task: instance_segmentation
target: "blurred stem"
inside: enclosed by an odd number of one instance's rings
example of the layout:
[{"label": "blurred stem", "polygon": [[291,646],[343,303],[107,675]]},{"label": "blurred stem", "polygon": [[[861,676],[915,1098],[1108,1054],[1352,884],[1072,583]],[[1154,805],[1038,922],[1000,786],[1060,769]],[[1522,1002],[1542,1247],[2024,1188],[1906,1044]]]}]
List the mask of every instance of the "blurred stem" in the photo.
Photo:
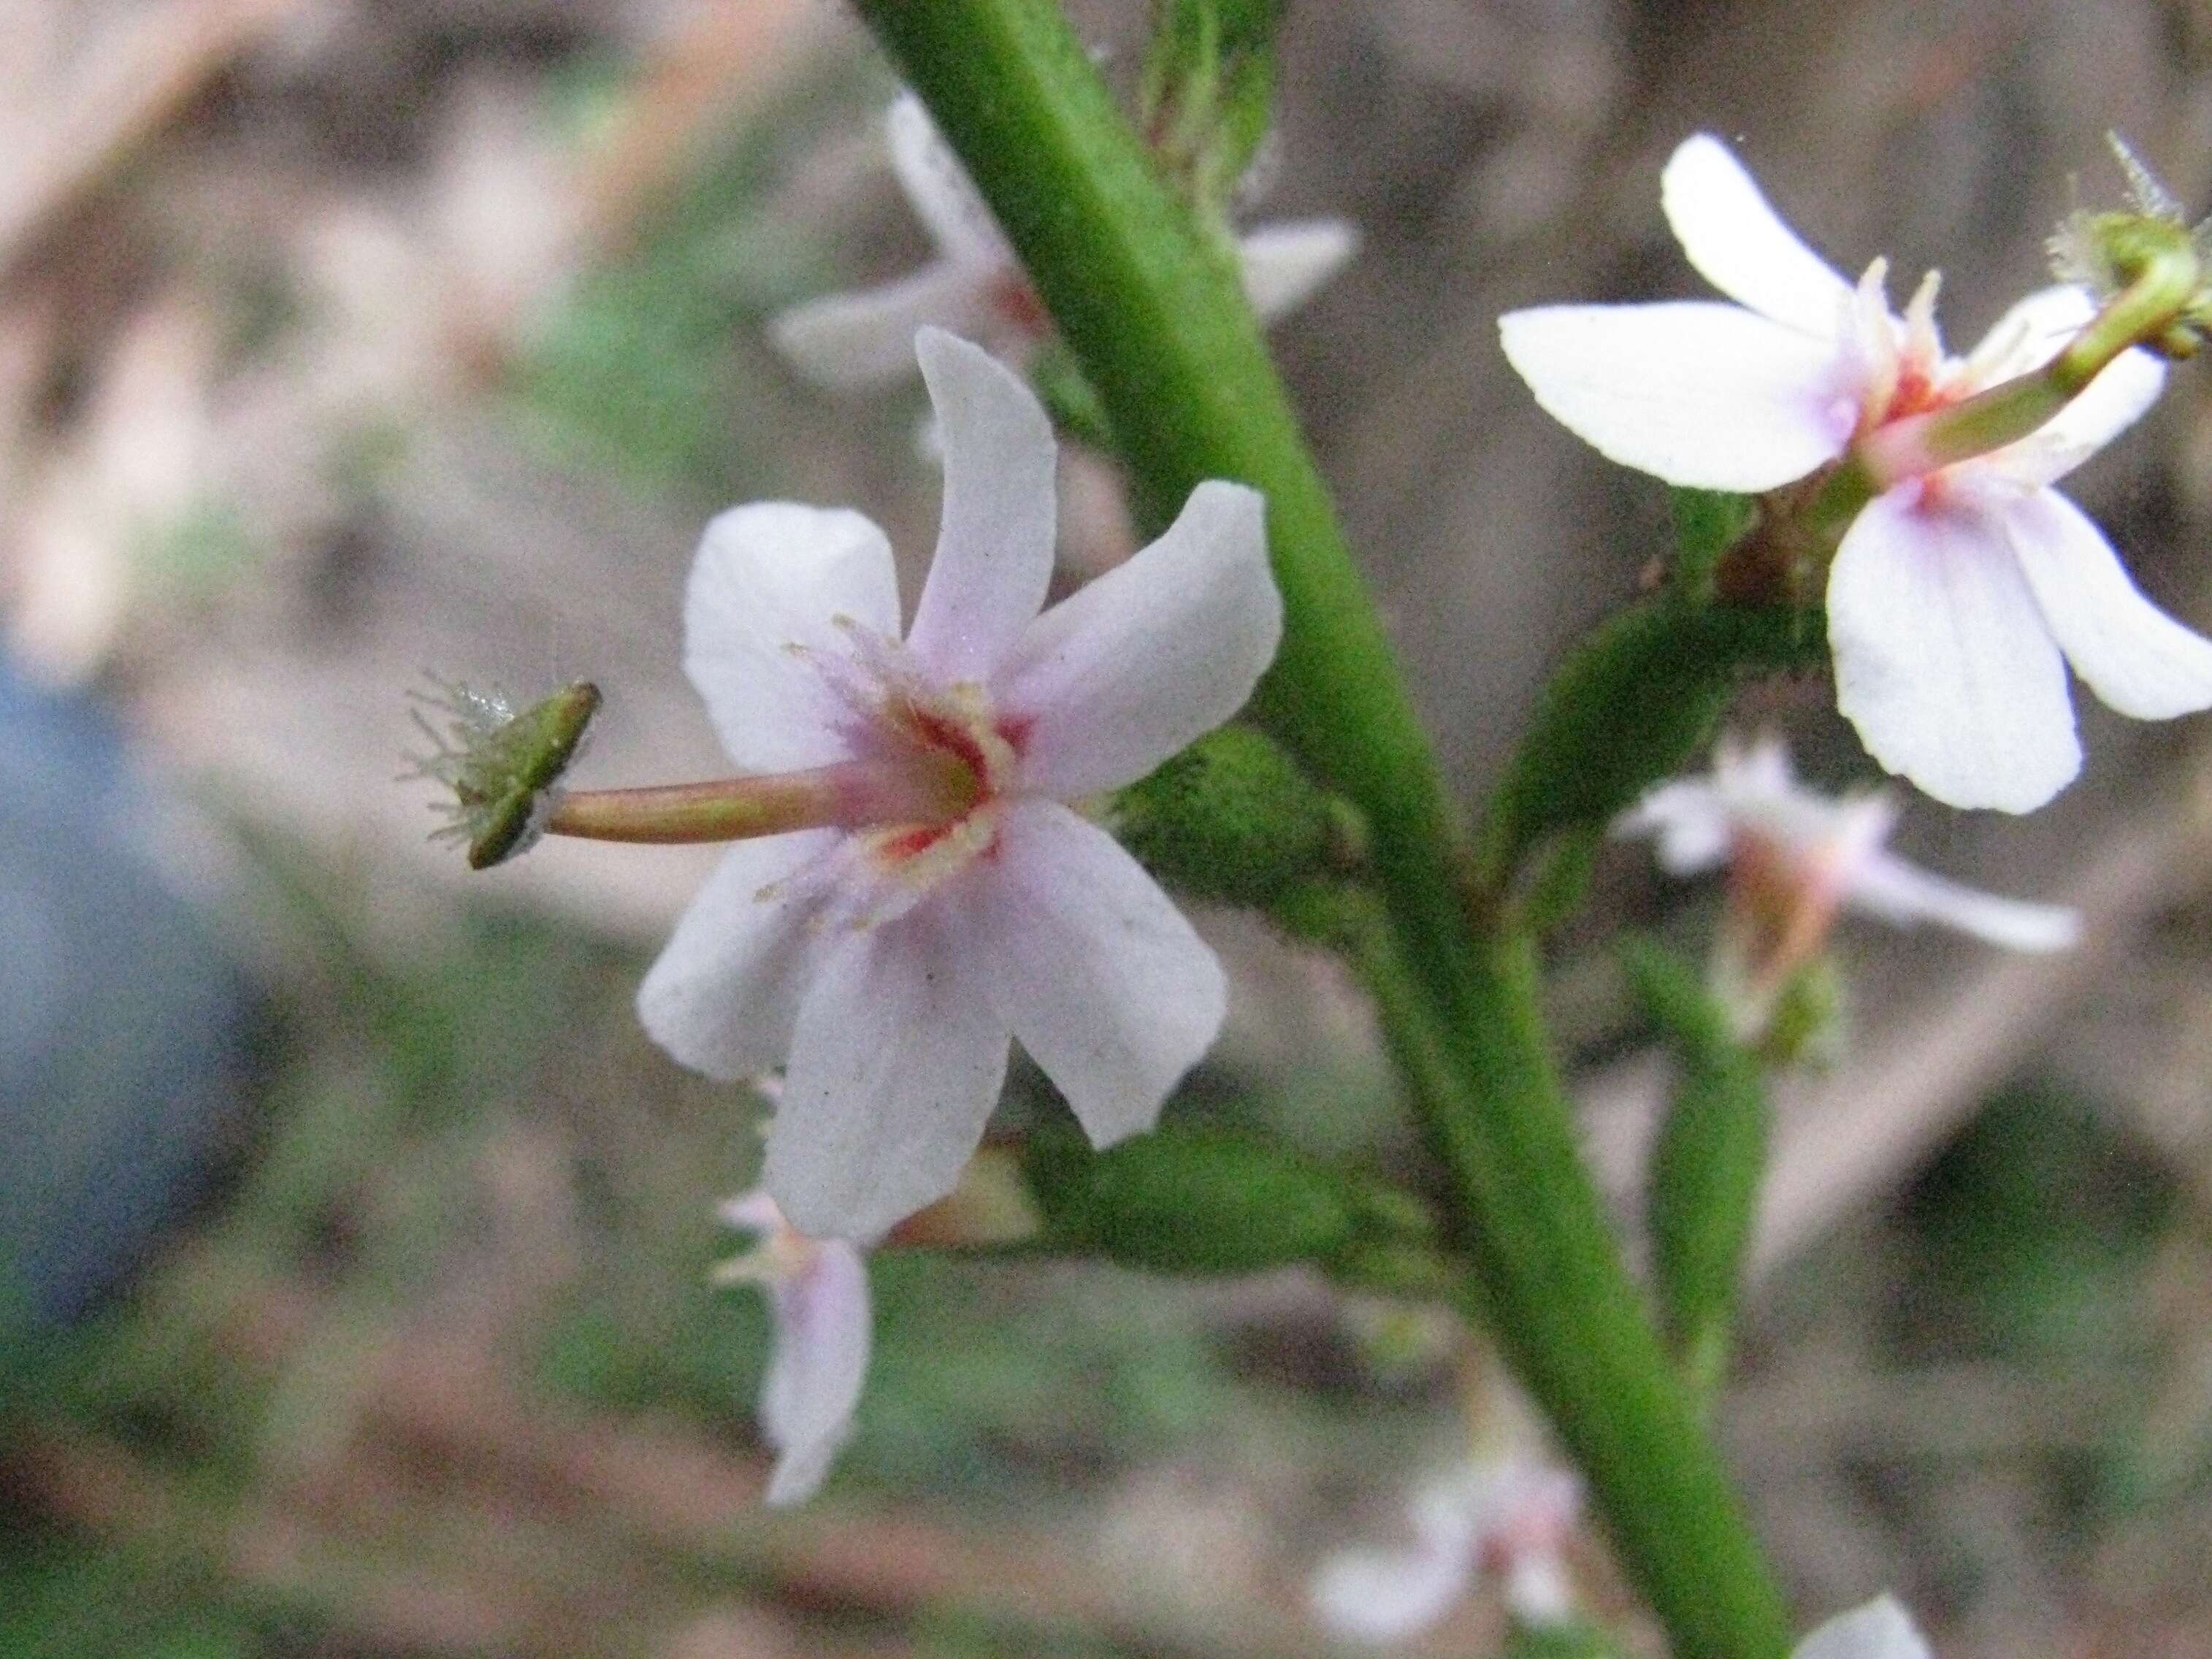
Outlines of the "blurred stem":
[{"label": "blurred stem", "polygon": [[1589,1476],[1626,1564],[1668,1629],[1679,1659],[1778,1659],[1790,1644],[1786,1612],[1713,1448],[1650,1321],[1580,1158],[1536,1010],[1531,941],[1469,915],[1455,817],[1389,647],[1226,254],[1209,246],[1161,182],[1093,64],[1052,0],[855,0],[968,167],[1028,269],[1122,444],[1140,517],[1163,526],[1197,483],[1218,477],[1253,484],[1267,496],[1272,560],[1286,607],[1283,646],[1255,702],[1263,720],[1299,759],[1367,814],[1388,926],[1377,934],[1384,965],[1370,975],[1431,1142],[1454,1179],[1459,1231],[1482,1281],[1481,1308]]}]

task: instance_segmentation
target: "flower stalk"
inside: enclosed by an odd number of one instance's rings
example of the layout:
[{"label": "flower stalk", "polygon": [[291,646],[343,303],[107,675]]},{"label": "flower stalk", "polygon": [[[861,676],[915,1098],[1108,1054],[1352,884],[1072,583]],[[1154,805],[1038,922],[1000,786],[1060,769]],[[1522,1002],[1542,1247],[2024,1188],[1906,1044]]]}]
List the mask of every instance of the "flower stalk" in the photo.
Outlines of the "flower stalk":
[{"label": "flower stalk", "polygon": [[1220,477],[1250,483],[1266,495],[1271,557],[1286,607],[1282,645],[1257,696],[1257,712],[1297,758],[1362,810],[1374,832],[1374,866],[1402,978],[1386,1012],[1396,1051],[1420,1057],[1412,1079],[1426,1133],[1456,1187],[1456,1228],[1478,1269],[1477,1311],[1490,1318],[1589,1478],[1628,1565],[1687,1659],[1773,1659],[1790,1644],[1782,1597],[1632,1279],[1580,1157],[1534,1004],[1534,957],[1525,937],[1475,933],[1462,900],[1461,844],[1438,769],[1243,296],[1162,183],[1079,40],[1051,0],[856,0],[983,192],[1100,398],[1134,476],[1138,511],[1157,525],[1198,482]]}]

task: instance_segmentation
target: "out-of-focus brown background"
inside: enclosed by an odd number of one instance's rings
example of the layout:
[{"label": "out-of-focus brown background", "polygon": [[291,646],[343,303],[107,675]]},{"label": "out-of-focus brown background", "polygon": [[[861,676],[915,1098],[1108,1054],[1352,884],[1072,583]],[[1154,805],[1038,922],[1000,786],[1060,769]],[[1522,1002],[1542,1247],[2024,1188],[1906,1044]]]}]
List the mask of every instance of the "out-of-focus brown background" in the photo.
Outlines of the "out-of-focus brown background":
[{"label": "out-of-focus brown background", "polygon": [[[679,588],[699,525],[723,504],[766,495],[860,505],[919,570],[935,514],[914,392],[839,401],[799,383],[762,336],[780,306],[906,269],[927,248],[888,179],[874,118],[893,83],[845,13],[811,0],[0,0],[0,619],[18,678],[113,714],[152,792],[125,828],[252,1005],[204,1109],[105,1145],[116,1170],[204,1143],[222,1168],[210,1197],[38,1364],[0,1419],[0,1651],[61,1655],[1287,1654],[1330,1650],[1304,1610],[1306,1576],[1334,1547],[1391,1534],[1407,1486],[1463,1454],[1472,1358],[1449,1332],[1292,1278],[1181,1287],[1103,1271],[881,1264],[882,1346],[857,1441],[817,1505],[768,1517],[749,1411],[765,1328],[749,1297],[707,1290],[714,1200],[750,1178],[758,1103],[681,1076],[634,1029],[635,979],[713,854],[555,845],[481,878],[426,841],[425,787],[394,783],[423,671],[524,692],[585,675],[608,696],[584,780],[652,781],[712,770],[715,747],[676,663]],[[1759,1518],[1809,1615],[1895,1587],[1957,1656],[2212,1654],[2212,726],[2130,727],[2084,704],[2089,769],[2060,805],[2027,822],[1912,810],[1908,848],[1961,878],[2084,906],[2089,940],[2065,959],[2018,962],[1939,939],[1845,935],[1854,1001],[1841,1060],[1788,1089],[1744,1365],[1720,1422]],[[2041,277],[2041,241],[2071,200],[2117,193],[2101,134],[2118,127],[2192,204],[2212,187],[2212,9],[2185,1],[1311,0],[1291,8],[1281,133],[1260,217],[1340,213],[1363,227],[1362,257],[1274,338],[1442,750],[1472,804],[1564,643],[1632,592],[1666,525],[1656,484],[1612,471],[1539,414],[1495,349],[1495,315],[1518,303],[1695,293],[1656,210],[1657,165],[1694,128],[1731,137],[1784,211],[1850,274],[1887,252],[1897,295],[1936,265],[1959,347]],[[1184,1104],[1419,1175],[1369,1030],[1333,969],[1224,916],[1207,923],[1238,975],[1232,1029]],[[1632,1216],[1638,1152],[1659,1083],[1607,965],[1600,924],[1632,916],[1698,940],[1711,896],[1663,891],[1628,849],[1604,866],[1599,917],[1560,943],[1557,996],[1597,1159]],[[2185,368],[2153,417],[2074,481],[2155,597],[2203,623],[2212,444],[2203,370]],[[1760,694],[1742,720],[1785,725],[1831,782],[1868,775],[1812,682]],[[110,952],[68,1016],[88,1052],[161,994],[152,957]],[[1107,470],[1070,474],[1070,574],[1123,544]],[[1413,1651],[1487,1651],[1499,1620],[1482,1589]],[[1135,61],[1141,5],[1079,7],[1116,73]],[[109,1166],[48,1221],[99,1257]],[[1617,1597],[1595,1545],[1581,1563],[1601,1606]],[[70,941],[0,939],[18,965]]]}]

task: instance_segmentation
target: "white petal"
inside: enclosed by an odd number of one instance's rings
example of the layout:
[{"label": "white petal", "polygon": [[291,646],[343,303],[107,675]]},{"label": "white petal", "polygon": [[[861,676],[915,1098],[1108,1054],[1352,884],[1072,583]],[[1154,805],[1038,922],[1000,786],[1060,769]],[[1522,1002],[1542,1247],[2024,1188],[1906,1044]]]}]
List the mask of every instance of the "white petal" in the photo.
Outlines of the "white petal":
[{"label": "white petal", "polygon": [[945,894],[895,921],[838,937],[801,1004],[791,1046],[784,1101],[770,1123],[763,1180],[795,1228],[816,1237],[870,1238],[951,1190],[980,1139],[1003,1081],[1009,1050],[1007,1024],[991,1011],[974,963],[955,947],[944,920]]},{"label": "white petal", "polygon": [[1904,927],[1924,921],[1937,922],[2001,946],[2021,951],[2047,952],[2069,948],[2080,937],[2080,917],[2073,909],[1996,896],[1955,883],[1884,852],[1861,861],[1851,875],[1844,897],[1855,908]]},{"label": "white petal", "polygon": [[960,332],[981,332],[991,325],[989,270],[941,259],[905,278],[873,289],[826,296],[781,313],[768,325],[770,340],[797,371],[820,386],[842,391],[897,383],[910,377],[915,370],[915,337],[921,326],[936,325]]},{"label": "white petal", "polygon": [[1237,246],[1241,283],[1247,300],[1262,321],[1272,320],[1297,307],[1331,279],[1357,252],[1360,239],[1356,226],[1334,218],[1259,226],[1238,237]]},{"label": "white petal", "polygon": [[[2026,483],[2049,483],[2071,471],[2141,417],[2161,395],[2166,373],[2164,363],[2143,349],[2133,349],[2118,356],[2084,391],[2029,438],[1984,458],[1977,464]],[[2039,291],[2014,306],[1978,347],[1972,360],[1973,383],[1981,386],[2030,372],[2049,362],[2094,315],[2094,306],[2080,289],[2062,285]]]},{"label": "white petal", "polygon": [[1068,1102],[1095,1145],[1103,1146],[1153,1126],[1164,1097],[1217,1036],[1226,1007],[1226,981],[1218,961],[1151,877],[1105,832],[1056,803],[1030,800],[1009,810],[992,863],[975,884],[976,901],[969,916],[974,955],[987,973],[995,1009]]},{"label": "white petal", "polygon": [[2081,760],[2063,660],[1997,523],[1971,502],[1922,508],[1907,489],[1892,491],[1864,507],[1841,544],[1830,573],[1826,604],[1839,706],[1875,759],[1948,805],[2024,811],[2044,804],[2075,775]]},{"label": "white petal", "polygon": [[2212,707],[2212,643],[2156,608],[2132,583],[2102,532],[2072,501],[2051,489],[2039,489],[2004,506],[2002,522],[2047,625],[2076,673],[2112,708],[2135,719],[2164,719]]},{"label": "white petal", "polygon": [[808,867],[831,858],[840,837],[836,830],[818,830],[734,843],[686,911],[638,990],[637,1012],[647,1032],[679,1063],[718,1079],[741,1078],[784,1063],[802,994],[815,971],[824,940],[817,922],[826,894],[807,878]]},{"label": "white petal", "polygon": [[725,1226],[755,1233],[768,1233],[785,1224],[781,1213],[764,1188],[756,1187],[722,1203],[716,1214]]},{"label": "white petal", "polygon": [[1650,835],[1656,837],[1655,854],[1661,866],[1670,874],[1683,878],[1717,867],[1725,861],[1729,849],[1731,824],[1726,806],[1712,783],[1705,779],[1681,779],[1655,787],[1615,822],[1614,834],[1626,836]]},{"label": "white petal", "polygon": [[1474,1570],[1471,1556],[1464,1550],[1439,1549],[1425,1543],[1404,1551],[1358,1550],[1344,1552],[1324,1563],[1312,1580],[1310,1594],[1317,1618],[1332,1634],[1340,1638],[1379,1644],[1410,1637],[1436,1624],[1466,1590]]},{"label": "white petal", "polygon": [[1792,1659],[1930,1659],[1928,1644],[1903,1607],[1893,1597],[1886,1595],[1861,1608],[1827,1621],[1807,1636],[1796,1649]]},{"label": "white petal", "polygon": [[1021,740],[1023,790],[1066,800],[1134,781],[1237,712],[1273,658],[1281,631],[1282,604],[1267,562],[1262,497],[1244,486],[1212,480],[1197,486],[1173,525],[1158,540],[1044,613],[1023,633],[994,685],[1002,718],[1028,728]]},{"label": "white petal", "polygon": [[981,680],[1042,608],[1052,572],[1056,526],[1055,488],[1056,450],[1049,419],[1022,380],[975,345],[939,330],[925,328],[916,338],[916,351],[934,409],[945,459],[945,488],[939,542],[908,641],[918,653],[947,678]]},{"label": "white petal", "polygon": [[760,502],[725,511],[708,525],[688,584],[685,605],[685,666],[731,758],[747,771],[781,771],[823,764],[846,757],[838,704],[828,695],[816,670],[790,647],[843,654],[848,646],[836,618],[844,617],[896,637],[899,612],[892,554],[882,531],[859,513],[781,502]]},{"label": "white petal", "polygon": [[1846,369],[1838,348],[1735,306],[1704,301],[1634,306],[1561,306],[1509,313],[1499,319],[1504,353],[1547,412],[1613,460],[1678,484],[1744,492],[1766,490],[1801,477],[1843,453],[1856,416],[1856,399],[1844,382]]},{"label": "white petal", "polygon": [[781,1455],[765,1497],[770,1505],[793,1504],[812,1496],[849,1433],[864,1382],[872,1335],[869,1291],[863,1254],[848,1242],[819,1241],[805,1269],[772,1291],[775,1347],[763,1386],[759,1409],[766,1437]]},{"label": "white petal", "polygon": [[1719,139],[1700,133],[1680,144],[1662,173],[1662,209],[1692,265],[1719,289],[1763,316],[1813,337],[1834,338],[1852,286],[1808,246],[1773,210],[1745,168]]},{"label": "white petal", "polygon": [[988,207],[950,146],[945,143],[919,98],[908,92],[894,100],[885,114],[886,137],[893,169],[908,199],[940,249],[951,258],[969,265],[1011,264],[1012,256]]}]

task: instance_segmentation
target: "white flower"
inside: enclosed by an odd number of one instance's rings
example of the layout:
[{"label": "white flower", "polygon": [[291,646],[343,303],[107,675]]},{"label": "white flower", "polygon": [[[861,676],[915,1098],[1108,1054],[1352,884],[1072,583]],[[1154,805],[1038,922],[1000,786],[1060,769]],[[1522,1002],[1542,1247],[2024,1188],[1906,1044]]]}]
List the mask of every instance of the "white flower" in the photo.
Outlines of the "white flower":
[{"label": "white flower", "polygon": [[1747,750],[1726,738],[1717,745],[1711,776],[1675,780],[1652,789],[1617,823],[1617,834],[1654,836],[1661,866],[1678,877],[1728,866],[1730,902],[1720,943],[1718,976],[1749,1032],[1756,1030],[1788,974],[1819,950],[1839,910],[1850,908],[1903,927],[1932,921],[2014,950],[2047,951],[2067,948],[2078,938],[2079,920],[2071,909],[1988,895],[1924,871],[1886,850],[1899,805],[1887,791],[1831,799],[1797,783],[1784,745],[1770,734]]},{"label": "white flower", "polygon": [[1282,623],[1255,491],[1219,481],[1200,484],[1161,539],[1040,616],[1053,564],[1054,446],[1047,416],[1016,376],[968,342],[926,328],[915,346],[945,442],[945,501],[936,556],[903,641],[890,549],[881,531],[859,514],[775,502],[733,508],[708,526],[688,588],[686,667],[733,759],[750,772],[864,774],[851,823],[736,843],[641,987],[639,1012],[650,1034],[684,1065],[730,1078],[787,1065],[786,1095],[769,1130],[764,1183],[797,1227],[815,1237],[867,1237],[951,1189],[983,1132],[1017,1035],[1100,1146],[1152,1127],[1166,1094],[1214,1039],[1226,1006],[1221,966],[1154,883],[1107,833],[1064,805],[1133,781],[1238,710],[1273,656]]},{"label": "white flower", "polygon": [[1583,1488],[1575,1475],[1553,1465],[1526,1457],[1475,1463],[1419,1491],[1407,1508],[1413,1540],[1405,1549],[1352,1549],[1333,1558],[1317,1571],[1309,1591],[1322,1624],[1339,1638],[1375,1644],[1400,1640],[1435,1625],[1468,1590],[1478,1570],[1499,1576],[1507,1609],[1524,1626],[1557,1625],[1571,1620],[1575,1601],[1565,1553],[1579,1517]]},{"label": "white flower", "polygon": [[1794,1650],[1793,1659],[1930,1659],[1929,1645],[1905,1608],[1892,1596],[1885,1595],[1852,1612],[1828,1620],[1808,1634]]},{"label": "white flower", "polygon": [[861,1247],[843,1240],[811,1238],[793,1229],[766,1190],[757,1188],[727,1202],[719,1213],[726,1224],[759,1235],[756,1247],[716,1270],[717,1282],[760,1284],[769,1296],[775,1344],[762,1388],[759,1409],[764,1435],[780,1455],[765,1497],[770,1505],[801,1503],[816,1492],[849,1435],[864,1382],[872,1341],[871,1303]]},{"label": "white flower", "polygon": [[[917,98],[907,93],[894,101],[885,115],[888,144],[896,178],[937,247],[938,258],[909,276],[868,290],[829,296],[786,311],[770,323],[770,337],[789,362],[814,381],[836,390],[871,386],[902,379],[912,371],[912,339],[918,326],[933,324],[979,341],[1018,368],[1050,334],[1050,319],[986,204]],[[1245,295],[1264,320],[1295,308],[1334,276],[1357,250],[1358,232],[1341,220],[1324,219],[1262,226],[1238,238],[1237,249]]]},{"label": "white flower", "polygon": [[[2132,422],[2159,395],[2164,368],[2145,351],[2128,350],[2041,429],[2016,444],[1936,470],[1884,471],[1894,482],[1857,514],[1835,553],[1826,597],[1839,706],[1878,760],[1947,804],[2022,811],[2043,804],[2072,779],[2081,765],[2066,665],[2113,708],[2139,719],[2161,719],[2212,705],[2212,645],[2154,608],[2133,585],[2100,529],[2051,485]],[[1718,140],[1698,134],[1678,148],[1662,175],[1662,204],[1692,264],[1739,305],[1698,301],[1542,307],[1501,319],[1504,352],[1546,410],[1611,459],[1680,485],[1757,493],[1805,477],[1898,421],[1948,405],[2048,362],[2094,315],[2088,295],[2067,285],[2023,300],[1965,360],[1946,355],[1934,323],[1932,273],[1899,319],[1885,300],[1886,261],[1875,260],[1854,288],[1777,217],[1748,175]]]}]

